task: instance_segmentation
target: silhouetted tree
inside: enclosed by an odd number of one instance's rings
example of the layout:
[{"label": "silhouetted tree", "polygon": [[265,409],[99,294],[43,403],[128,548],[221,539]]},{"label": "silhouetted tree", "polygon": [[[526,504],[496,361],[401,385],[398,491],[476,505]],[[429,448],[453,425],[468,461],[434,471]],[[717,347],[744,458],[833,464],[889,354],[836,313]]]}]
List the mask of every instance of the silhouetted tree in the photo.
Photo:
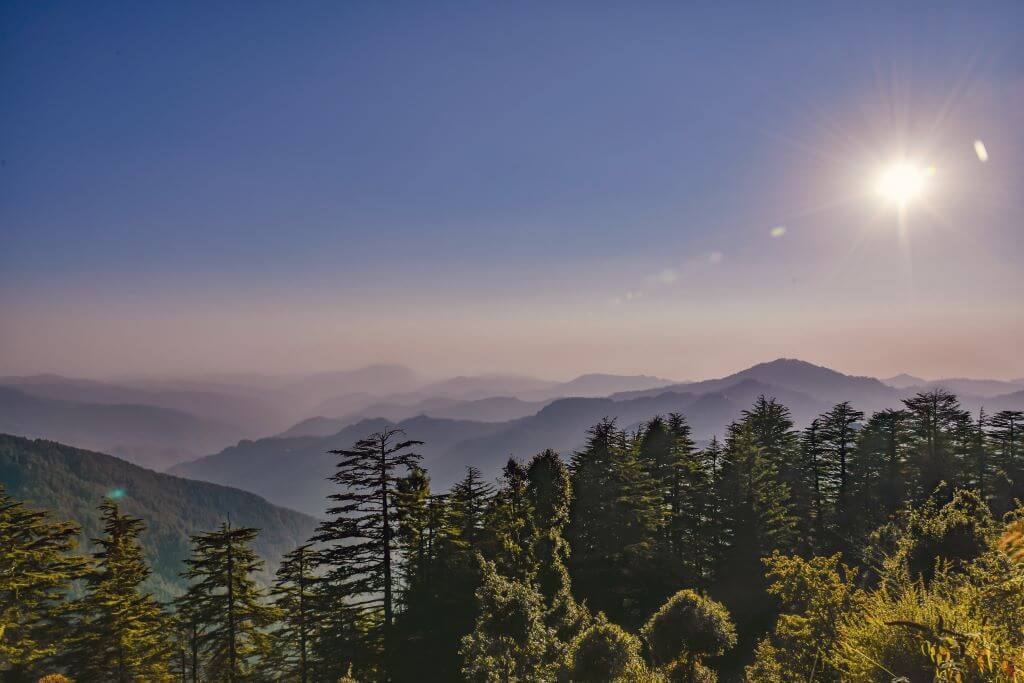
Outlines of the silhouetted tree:
[{"label": "silhouetted tree", "polygon": [[[357,442],[351,449],[330,451],[341,457],[330,480],[338,486],[339,492],[328,496],[333,505],[327,509],[328,519],[320,525],[313,540],[326,545],[321,558],[332,593],[339,602],[336,608],[358,611],[353,617],[367,622],[367,648],[380,648],[383,654],[382,663],[387,664],[394,614],[395,570],[394,563],[396,520],[394,519],[399,481],[422,457],[410,449],[423,442],[402,439],[402,430],[386,429]],[[385,667],[381,672],[381,680],[387,680],[388,675]]]}]

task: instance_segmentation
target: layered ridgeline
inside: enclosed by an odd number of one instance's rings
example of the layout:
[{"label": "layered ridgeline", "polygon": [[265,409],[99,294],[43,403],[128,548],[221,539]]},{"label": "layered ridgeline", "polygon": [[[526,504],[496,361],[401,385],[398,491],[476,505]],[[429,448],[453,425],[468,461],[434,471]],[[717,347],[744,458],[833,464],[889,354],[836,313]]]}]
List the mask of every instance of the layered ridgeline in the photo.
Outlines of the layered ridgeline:
[{"label": "layered ridgeline", "polygon": [[317,521],[303,514],[273,505],[256,495],[240,490],[153,472],[105,454],[78,449],[53,442],[0,435],[0,482],[13,498],[25,501],[33,507],[51,510],[57,519],[74,521],[83,527],[81,551],[91,550],[87,539],[98,537],[101,529],[98,507],[106,497],[116,500],[124,513],[141,518],[148,527],[141,537],[147,560],[153,571],[148,587],[161,599],[181,593],[185,582],[179,575],[189,554],[189,536],[214,529],[223,522],[261,529],[253,547],[268,565],[256,578],[268,585],[282,556],[309,538]]},{"label": "layered ridgeline", "polygon": [[[717,379],[619,392],[607,397],[572,397],[541,403],[535,413],[507,421],[453,418],[489,399],[463,403],[433,399],[418,405],[424,414],[409,415],[410,406],[379,405],[344,418],[317,417],[302,422],[277,437],[241,442],[220,452],[170,469],[173,474],[250,490],[275,503],[319,515],[334,462],[325,452],[347,445],[366,434],[388,427],[398,427],[426,442],[421,451],[435,485],[445,489],[461,477],[466,465],[476,466],[488,480],[495,478],[509,456],[525,459],[548,447],[567,454],[583,446],[586,429],[604,418],[614,418],[625,431],[635,430],[641,422],[656,414],[685,413],[697,443],[704,444],[713,436],[721,437],[733,418],[762,395],[786,404],[797,427],[805,427],[834,404],[848,400],[865,412],[901,408],[903,399],[914,396],[917,389],[893,387],[874,378],[854,376],[795,359],[778,359]],[[1024,392],[993,396],[961,395],[962,406],[975,414],[982,406],[987,413],[1024,409]],[[578,380],[571,383],[578,392],[614,387],[617,383]],[[620,379],[618,385],[644,386],[637,377]],[[988,382],[990,391],[1005,389],[1013,384]],[[465,392],[468,377],[455,384]],[[517,410],[533,405],[520,400]],[[452,390],[448,385],[435,390]]]}]

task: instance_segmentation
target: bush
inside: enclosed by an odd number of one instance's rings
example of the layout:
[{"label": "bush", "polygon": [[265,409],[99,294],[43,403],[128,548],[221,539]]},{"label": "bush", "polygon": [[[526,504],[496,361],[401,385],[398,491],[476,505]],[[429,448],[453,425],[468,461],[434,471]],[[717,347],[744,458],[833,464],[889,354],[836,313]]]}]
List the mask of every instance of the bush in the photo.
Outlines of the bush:
[{"label": "bush", "polygon": [[570,680],[582,682],[593,681],[604,681],[618,683],[638,683],[650,681],[651,677],[640,655],[641,644],[636,637],[604,619],[603,615],[599,615],[596,623],[585,630],[575,639],[571,647],[568,665]]},{"label": "bush", "polygon": [[642,634],[648,645],[653,662],[659,667],[676,669],[680,664],[684,664],[685,674],[682,680],[695,682],[702,658],[719,655],[736,644],[736,632],[727,609],[721,604],[688,589],[677,592],[654,614],[643,628]]}]

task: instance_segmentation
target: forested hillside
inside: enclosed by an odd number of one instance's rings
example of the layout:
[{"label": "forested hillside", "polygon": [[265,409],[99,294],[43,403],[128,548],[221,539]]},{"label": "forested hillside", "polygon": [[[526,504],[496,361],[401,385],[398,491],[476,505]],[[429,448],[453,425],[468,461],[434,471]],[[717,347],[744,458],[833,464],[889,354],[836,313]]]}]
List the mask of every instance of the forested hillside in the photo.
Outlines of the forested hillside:
[{"label": "forested hillside", "polygon": [[240,490],[153,472],[107,455],[74,448],[53,442],[0,435],[0,483],[10,495],[33,506],[52,510],[59,518],[75,522],[82,527],[81,539],[85,549],[100,530],[98,507],[107,496],[115,499],[125,512],[141,518],[147,528],[141,538],[153,575],[146,586],[163,599],[179,594],[186,583],[179,575],[183,568],[181,563],[189,551],[189,535],[212,528],[224,521],[261,529],[255,548],[269,563],[267,570],[258,575],[259,581],[268,584],[282,555],[310,535],[316,523],[314,519],[303,514],[275,506],[255,495]]},{"label": "forested hillside", "polygon": [[[600,420],[586,431],[584,446],[564,457],[548,449],[523,462],[510,458],[494,483],[471,466],[449,491],[436,491],[419,452],[422,441],[387,424],[329,455],[335,467],[323,520],[306,542],[296,537],[268,595],[253,579],[262,568],[258,529],[213,521],[181,554],[189,591],[163,614],[146,602],[133,602],[145,572],[135,555],[140,526],[109,500],[103,514],[104,547],[120,547],[118,570],[109,555],[94,556],[97,569],[87,570],[66,549],[67,528],[32,517],[11,499],[0,505],[0,528],[8,537],[0,593],[18,578],[16,558],[30,556],[50,578],[32,610],[7,613],[0,663],[22,676],[64,669],[82,681],[102,681],[105,669],[82,649],[82,642],[118,642],[136,655],[141,680],[632,682],[687,681],[1019,681],[1024,661],[1024,412],[971,415],[952,394],[932,389],[904,400],[901,407],[866,415],[848,402],[836,404],[798,431],[785,404],[760,396],[729,425],[725,438],[698,448],[684,414],[654,416],[625,430],[612,420]],[[65,620],[49,601],[85,571],[88,589]],[[118,599],[133,605],[139,617],[107,634],[95,629]]]}]

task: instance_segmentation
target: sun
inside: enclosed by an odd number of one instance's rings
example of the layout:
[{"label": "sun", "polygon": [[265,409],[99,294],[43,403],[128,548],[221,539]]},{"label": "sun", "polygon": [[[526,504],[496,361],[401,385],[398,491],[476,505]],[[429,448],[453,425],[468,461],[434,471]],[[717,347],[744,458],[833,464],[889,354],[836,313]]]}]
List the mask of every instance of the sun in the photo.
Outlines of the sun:
[{"label": "sun", "polygon": [[928,181],[935,173],[935,166],[922,166],[911,162],[901,161],[892,164],[886,167],[879,173],[876,184],[876,190],[881,197],[902,207],[921,196],[927,188]]}]

